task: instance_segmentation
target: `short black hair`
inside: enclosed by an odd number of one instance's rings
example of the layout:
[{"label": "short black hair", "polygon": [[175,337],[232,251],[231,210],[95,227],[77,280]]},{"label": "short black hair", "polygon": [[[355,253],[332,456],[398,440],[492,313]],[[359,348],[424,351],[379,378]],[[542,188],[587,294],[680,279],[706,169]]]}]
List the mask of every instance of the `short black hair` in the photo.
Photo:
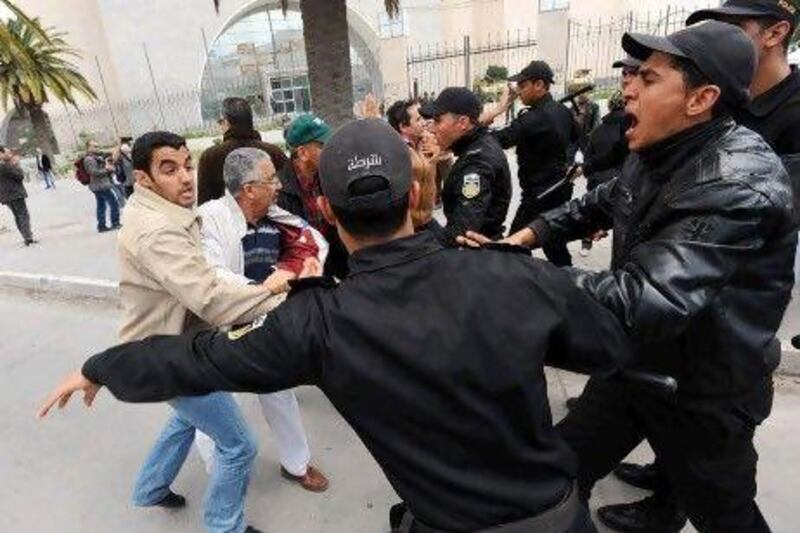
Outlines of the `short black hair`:
[{"label": "short black hair", "polygon": [[[369,238],[382,238],[391,235],[399,230],[407,219],[409,206],[409,195],[406,194],[386,208],[363,210],[350,210],[332,205],[330,205],[338,221],[344,229],[356,237]],[[386,180],[379,177],[367,177],[359,180],[351,185],[350,189],[352,195],[364,195],[378,192],[386,187]]]},{"label": "short black hair", "polygon": [[[669,55],[670,61],[672,67],[681,72],[686,90],[692,90],[707,85],[714,85],[712,81],[701,71],[694,62],[687,58]],[[712,108],[712,118],[718,118],[724,116],[729,115],[730,111],[721,96]]]},{"label": "short black hair", "polygon": [[411,118],[409,110],[412,106],[419,104],[419,101],[415,99],[407,99],[394,102],[387,110],[386,114],[388,122],[393,129],[400,133],[400,127],[410,125]]},{"label": "short black hair", "polygon": [[154,151],[160,148],[169,147],[176,149],[176,150],[187,146],[185,138],[172,132],[160,131],[155,131],[146,133],[137,138],[132,148],[132,163],[134,169],[149,173]]},{"label": "short black hair", "polygon": [[239,97],[228,97],[223,100],[222,105],[222,115],[229,123],[233,128],[250,130],[254,129],[253,114],[252,109],[249,103],[246,99]]}]

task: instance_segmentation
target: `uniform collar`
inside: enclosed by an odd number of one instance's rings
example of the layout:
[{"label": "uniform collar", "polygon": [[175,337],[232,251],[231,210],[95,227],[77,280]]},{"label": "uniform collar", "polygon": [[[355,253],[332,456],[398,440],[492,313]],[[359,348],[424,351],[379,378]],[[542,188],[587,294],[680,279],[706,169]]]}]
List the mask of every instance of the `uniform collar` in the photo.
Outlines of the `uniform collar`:
[{"label": "uniform collar", "polygon": [[547,103],[553,101],[552,94],[548,92],[528,107],[531,110],[538,109]]},{"label": "uniform collar", "polygon": [[361,249],[350,255],[349,262],[350,273],[347,278],[365,273],[378,271],[413,261],[444,249],[429,231],[422,231],[411,236],[393,240],[389,242]]},{"label": "uniform collar", "polygon": [[469,132],[456,141],[451,147],[451,149],[456,156],[459,157],[465,153],[473,142],[483,135],[487,128],[480,126],[476,126]]},{"label": "uniform collar", "polygon": [[183,227],[188,228],[194,224],[198,219],[198,215],[194,209],[185,208],[166,200],[154,192],[137,184],[134,184],[135,198],[137,202],[146,208],[156,211],[163,214],[176,223]]},{"label": "uniform collar", "polygon": [[646,166],[650,168],[657,179],[667,179],[679,167],[698,153],[709,143],[714,141],[733,125],[733,121],[726,117],[721,117],[691,127],[640,151],[639,156]]},{"label": "uniform collar", "polygon": [[800,73],[797,66],[791,65],[791,72],[786,78],[770,89],[761,95],[753,99],[747,108],[752,115],[763,118],[773,113],[787,100],[800,92]]}]

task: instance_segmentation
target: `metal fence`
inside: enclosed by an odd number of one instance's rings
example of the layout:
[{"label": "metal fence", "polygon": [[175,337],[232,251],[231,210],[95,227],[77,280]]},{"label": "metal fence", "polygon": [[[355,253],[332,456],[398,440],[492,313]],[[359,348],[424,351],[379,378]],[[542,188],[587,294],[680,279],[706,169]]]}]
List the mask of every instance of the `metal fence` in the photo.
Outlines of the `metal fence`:
[{"label": "metal fence", "polygon": [[[61,113],[51,113],[50,118],[53,129],[62,149],[68,151],[82,148],[88,138],[94,138],[102,144],[112,144],[121,136],[137,136],[147,131],[158,130],[174,131],[190,137],[219,135],[217,120],[220,115],[221,100],[229,96],[238,96],[248,99],[253,109],[257,127],[281,126],[295,114],[284,111],[286,107],[281,99],[281,111],[276,111],[276,91],[268,92],[269,102],[265,102],[263,85],[251,80],[243,80],[240,84],[225,86],[204,87],[171,92],[155,92],[149,97],[109,103],[99,102],[92,105],[82,105],[79,110],[65,107]],[[297,112],[309,109],[307,103],[300,103],[294,108]]]},{"label": "metal fence", "polygon": [[666,35],[685,27],[686,18],[697,9],[714,6],[720,3],[710,2],[700,3],[694,8],[682,8],[669,5],[656,12],[630,13],[621,17],[580,23],[570,20],[568,24],[566,79],[571,79],[586,70],[598,88],[609,88],[617,86],[620,74],[614,71],[611,64],[625,55],[621,45],[622,36],[627,32],[634,32],[659,35]]},{"label": "metal fence", "polygon": [[413,47],[408,51],[407,64],[410,95],[420,96],[436,94],[447,86],[462,86],[473,87],[476,79],[482,78],[490,66],[499,66],[507,68],[508,72],[516,72],[528,64],[535,55],[536,41],[530,30],[526,31],[508,32],[503,35],[488,35],[484,38],[467,36],[459,43],[439,43],[432,45]]}]

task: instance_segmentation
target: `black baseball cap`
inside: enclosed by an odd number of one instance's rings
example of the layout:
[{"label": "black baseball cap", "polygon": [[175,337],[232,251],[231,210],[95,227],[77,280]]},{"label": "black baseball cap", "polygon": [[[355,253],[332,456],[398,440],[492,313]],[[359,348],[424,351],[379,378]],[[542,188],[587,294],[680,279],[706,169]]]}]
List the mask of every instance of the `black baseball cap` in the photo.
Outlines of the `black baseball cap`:
[{"label": "black baseball cap", "polygon": [[717,19],[724,17],[734,17],[751,18],[772,17],[790,22],[792,28],[796,27],[800,16],[800,10],[793,0],[727,0],[721,7],[699,10],[691,14],[686,21],[687,26],[704,20]]},{"label": "black baseball cap", "polygon": [[613,63],[612,68],[622,68],[626,67],[633,68],[638,68],[642,65],[643,61],[637,59],[630,56],[626,56],[625,58],[618,60]]},{"label": "black baseball cap", "polygon": [[420,108],[419,112],[421,116],[427,119],[434,118],[449,112],[458,115],[465,115],[477,121],[482,111],[482,106],[476,95],[471,91],[462,87],[448,87],[442,91],[434,101],[426,103]]},{"label": "black baseball cap", "polygon": [[680,30],[665,37],[626,32],[622,40],[623,49],[632,57],[644,61],[655,51],[690,60],[715,85],[721,88],[721,99],[731,106],[740,107],[748,103],[750,99],[749,87],[755,73],[757,62],[757,57],[754,44],[743,30],[737,26],[713,20],[709,20]]},{"label": "black baseball cap", "polygon": [[[338,129],[325,144],[320,161],[320,178],[322,191],[332,205],[350,211],[378,211],[389,207],[408,193],[412,182],[412,168],[409,148],[395,130],[382,119],[364,119],[351,122]],[[379,178],[377,187],[372,186],[368,194],[360,194],[355,185],[365,178]]]},{"label": "black baseball cap", "polygon": [[550,84],[554,83],[554,74],[549,64],[544,61],[536,60],[530,63],[521,71],[515,75],[508,78],[509,81],[515,82],[519,82],[527,80],[542,80]]}]

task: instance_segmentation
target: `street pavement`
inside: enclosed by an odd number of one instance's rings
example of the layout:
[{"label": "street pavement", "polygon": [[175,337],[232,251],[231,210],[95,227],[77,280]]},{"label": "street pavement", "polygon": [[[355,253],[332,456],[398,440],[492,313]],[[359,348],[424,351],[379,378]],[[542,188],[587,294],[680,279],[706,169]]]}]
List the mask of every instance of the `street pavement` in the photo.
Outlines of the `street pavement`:
[{"label": "street pavement", "polygon": [[[207,477],[198,455],[192,451],[173,488],[188,497],[188,509],[177,512],[135,508],[129,502],[131,486],[140,465],[170,411],[164,404],[138,405],[119,403],[105,390],[98,395],[95,405],[88,411],[77,397],[63,412],[53,412],[48,419],[37,421],[33,416],[40,401],[67,371],[79,367],[86,357],[115,343],[118,310],[95,301],[65,300],[13,290],[0,290],[0,372],[3,376],[0,409],[0,531],[46,533],[88,531],[111,531],[123,533],[189,532],[202,530],[202,503]],[[331,487],[325,494],[311,494],[280,478],[275,442],[261,415],[254,395],[239,395],[245,414],[257,436],[260,448],[247,499],[247,521],[271,533],[386,532],[389,508],[398,498],[355,434],[316,388],[302,387],[297,392],[315,463],[330,477]],[[800,528],[795,509],[800,487],[800,457],[796,453],[800,424],[800,380],[780,378],[773,414],[758,432],[760,504],[774,531],[790,533]],[[582,377],[560,371],[549,370],[549,397],[556,421],[565,415],[565,398],[579,393],[585,381]],[[591,506],[634,500],[644,494],[609,477],[596,488]],[[633,459],[644,460],[652,456],[643,446],[632,454]]]}]

